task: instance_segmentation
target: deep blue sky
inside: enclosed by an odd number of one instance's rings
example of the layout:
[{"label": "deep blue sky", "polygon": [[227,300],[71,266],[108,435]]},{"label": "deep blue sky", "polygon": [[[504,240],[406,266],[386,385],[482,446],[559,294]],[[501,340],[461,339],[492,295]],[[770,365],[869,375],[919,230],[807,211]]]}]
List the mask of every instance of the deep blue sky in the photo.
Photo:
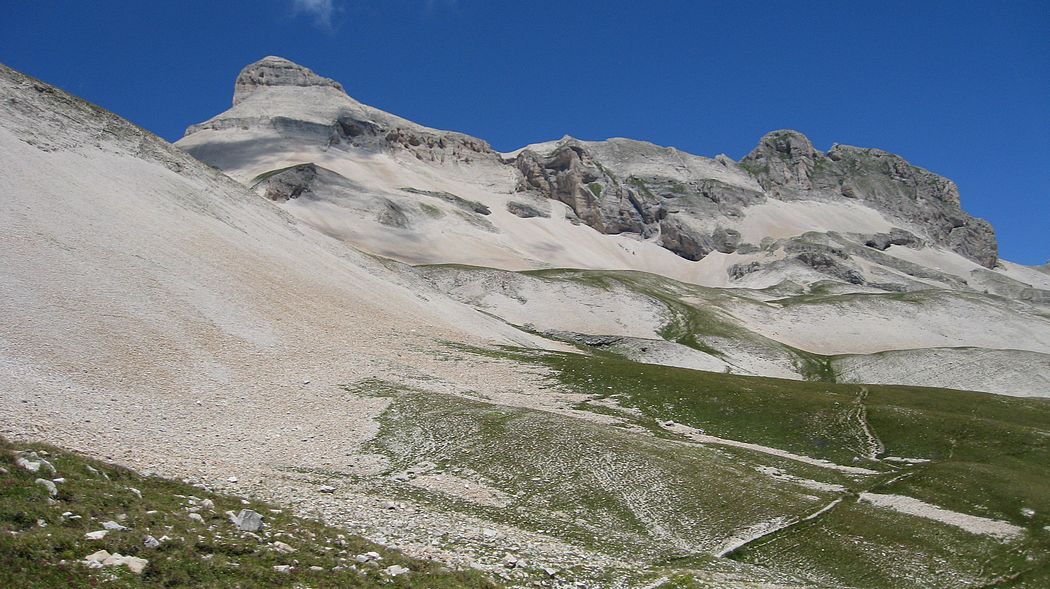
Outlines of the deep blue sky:
[{"label": "deep blue sky", "polygon": [[717,2],[420,0],[184,0],[175,2],[0,0],[0,61],[69,90],[174,141],[188,125],[208,118],[229,106],[234,78],[242,66],[269,54],[284,56],[340,81],[354,98],[424,124],[477,135],[503,151],[568,134],[589,140],[622,135],[709,156],[723,152],[738,160],[769,130],[792,127],[806,133],[820,150],[835,142],[886,149],[958,182],[965,210],[994,222],[1004,258],[1032,265],[1050,260],[1050,59],[1050,1],[928,2],[744,2],[725,0]]}]

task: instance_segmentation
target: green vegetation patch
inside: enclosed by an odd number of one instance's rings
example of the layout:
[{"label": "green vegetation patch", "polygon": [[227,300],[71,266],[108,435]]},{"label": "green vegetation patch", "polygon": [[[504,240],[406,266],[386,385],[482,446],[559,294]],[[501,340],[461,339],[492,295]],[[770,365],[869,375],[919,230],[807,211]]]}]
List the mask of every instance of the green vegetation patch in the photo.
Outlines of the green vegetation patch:
[{"label": "green vegetation patch", "polygon": [[[16,444],[0,440],[0,507],[0,588],[95,587],[183,587],[444,588],[488,588],[496,586],[476,571],[452,571],[432,562],[414,560],[317,521],[295,517],[268,504],[210,492],[175,481],[139,475],[129,470],[40,444]],[[89,568],[81,561],[98,550],[149,560],[141,575],[124,566]],[[224,512],[251,509],[263,515],[265,527],[255,536],[237,530]],[[15,451],[34,450],[53,465],[57,473],[30,472],[15,465]],[[104,529],[102,524],[111,520],[128,529],[109,531],[101,540],[87,540],[84,534]],[[57,483],[58,495],[49,501],[48,490],[34,482],[39,477],[65,479]],[[355,564],[354,556],[367,552],[378,552],[383,559],[371,565]],[[383,569],[395,565],[406,567],[412,571],[392,578]],[[269,544],[278,540],[297,550],[285,555]],[[147,548],[142,540],[147,536],[165,540],[156,548]],[[273,570],[280,565],[294,566],[288,573]],[[215,503],[213,508],[201,507],[206,499]],[[190,519],[191,512],[201,516],[200,522]]]},{"label": "green vegetation patch", "polygon": [[[388,456],[392,475],[414,469],[421,476],[450,475],[494,489],[500,505],[489,505],[418,485],[390,483],[382,490],[533,530],[542,530],[558,538],[608,554],[630,556],[632,567],[687,555],[714,553],[739,529],[788,514],[805,515],[833,496],[761,474],[756,468],[769,462],[716,448],[686,444],[673,437],[656,437],[644,432],[530,409],[499,406],[457,397],[403,390],[395,394],[378,384],[379,394],[393,395],[393,402],[381,419],[381,431],[368,450]],[[429,470],[418,465],[431,463]]]},{"label": "green vegetation patch", "polygon": [[770,536],[745,547],[733,555],[734,559],[786,573],[805,575],[818,581],[838,586],[897,589],[903,587],[944,588],[979,587],[1046,587],[1050,579],[1046,548],[1030,540],[1017,543],[1004,543],[934,521],[900,514],[855,500],[851,500],[819,519],[796,526],[783,533]]}]

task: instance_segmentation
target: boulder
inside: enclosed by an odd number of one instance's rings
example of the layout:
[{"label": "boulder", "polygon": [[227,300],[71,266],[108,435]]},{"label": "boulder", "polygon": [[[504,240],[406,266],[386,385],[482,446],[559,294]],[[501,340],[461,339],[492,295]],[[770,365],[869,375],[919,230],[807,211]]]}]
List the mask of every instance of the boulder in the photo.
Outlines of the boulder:
[{"label": "boulder", "polygon": [[44,487],[47,491],[49,496],[53,498],[58,495],[58,491],[57,487],[53,481],[39,478],[34,481],[36,485]]},{"label": "boulder", "polygon": [[283,542],[279,541],[274,541],[272,544],[272,548],[276,551],[283,554],[288,554],[296,552],[298,550],[293,547]]},{"label": "boulder", "polygon": [[103,566],[126,566],[132,572],[136,574],[141,574],[149,562],[147,559],[131,556],[123,556],[118,553],[115,553],[102,561]]},{"label": "boulder", "polygon": [[248,509],[242,509],[237,515],[231,516],[230,520],[239,530],[249,532],[259,532],[263,527],[263,516],[255,511]]}]

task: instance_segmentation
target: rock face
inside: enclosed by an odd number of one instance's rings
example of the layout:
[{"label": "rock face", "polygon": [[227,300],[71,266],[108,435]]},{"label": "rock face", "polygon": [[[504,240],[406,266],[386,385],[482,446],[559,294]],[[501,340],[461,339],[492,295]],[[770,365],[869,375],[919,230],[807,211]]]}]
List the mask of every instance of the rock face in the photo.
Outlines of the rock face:
[{"label": "rock face", "polygon": [[737,230],[722,226],[722,222],[739,213],[739,208],[765,200],[759,191],[703,176],[681,178],[677,175],[664,175],[659,167],[639,175],[634,168],[638,162],[653,159],[652,145],[620,139],[611,147],[603,142],[583,142],[567,137],[546,153],[527,148],[510,160],[521,174],[516,190],[520,192],[534,191],[545,197],[565,203],[579,221],[605,234],[633,233],[643,238],[653,237],[663,247],[688,260],[700,260],[713,251],[728,253],[736,250],[741,235]]},{"label": "rock face", "polygon": [[631,232],[647,237],[655,233],[655,223],[662,217],[663,211],[656,201],[635,189],[624,185],[596,162],[582,145],[569,141],[545,157],[527,149],[513,160],[522,177],[518,187],[520,191],[535,190],[547,197],[567,204],[581,221],[603,233],[612,234]]},{"label": "rock face", "polygon": [[923,229],[933,243],[946,247],[989,268],[994,267],[998,259],[997,245],[993,228],[986,221],[972,217],[961,209],[958,189],[952,181],[911,165],[902,158],[881,150],[835,145],[826,154],[815,150],[807,138],[796,131],[775,131],[764,136],[757,147],[741,161],[741,165],[752,172],[763,188],[779,199],[855,199],[893,218],[905,220]]},{"label": "rock face", "polygon": [[299,87],[316,86],[334,88],[342,93],[343,87],[337,82],[317,75],[309,69],[282,58],[274,56],[268,56],[259,61],[245,67],[236,78],[233,100],[235,106],[262,87],[275,86],[295,86]]}]

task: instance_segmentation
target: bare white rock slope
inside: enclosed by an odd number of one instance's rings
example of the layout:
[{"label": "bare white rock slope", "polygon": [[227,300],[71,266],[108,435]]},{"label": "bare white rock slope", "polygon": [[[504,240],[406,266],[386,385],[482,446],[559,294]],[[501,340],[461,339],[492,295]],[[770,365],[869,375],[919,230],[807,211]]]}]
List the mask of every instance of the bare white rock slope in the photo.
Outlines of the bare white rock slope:
[{"label": "bare white rock slope", "polygon": [[[483,372],[493,391],[510,382],[517,389],[528,386],[528,374],[462,370],[440,360],[441,341],[557,348],[559,344],[524,333],[443,295],[415,275],[361,253],[325,235],[157,137],[47,85],[5,68],[0,70],[0,159],[8,163],[0,175],[0,237],[5,253],[0,263],[0,407],[6,432],[47,431],[53,441],[112,456],[132,438],[157,451],[134,454],[140,466],[163,455],[166,463],[186,468],[309,462],[290,435],[277,435],[287,411],[315,412],[312,434],[351,443],[375,430],[370,417],[383,403],[362,404],[328,420],[319,408],[338,386],[382,374],[428,377],[434,388],[476,387]],[[188,432],[197,443],[185,443]]]}]

